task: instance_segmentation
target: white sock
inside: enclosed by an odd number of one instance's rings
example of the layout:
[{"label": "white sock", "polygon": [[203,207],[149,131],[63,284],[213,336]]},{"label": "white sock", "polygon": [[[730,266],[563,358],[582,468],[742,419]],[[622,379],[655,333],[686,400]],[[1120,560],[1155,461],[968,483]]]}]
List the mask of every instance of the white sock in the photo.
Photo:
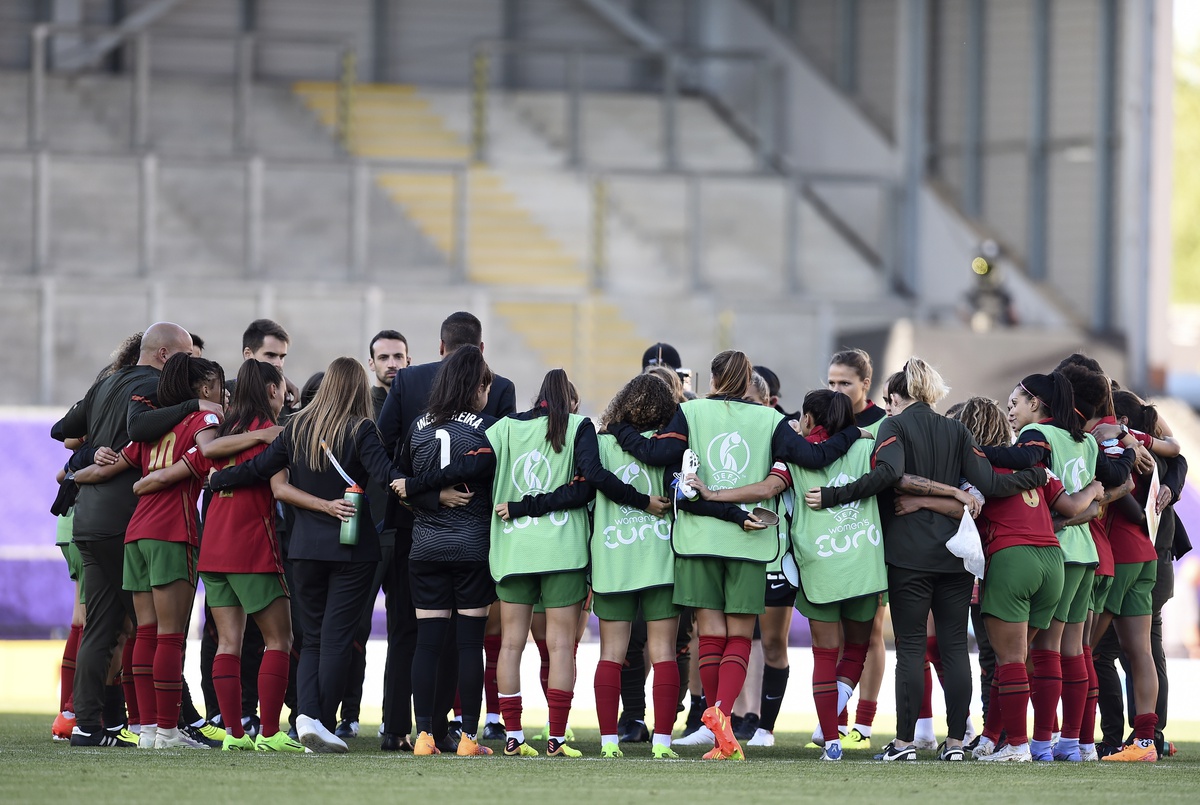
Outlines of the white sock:
[{"label": "white sock", "polygon": [[1080,744],[1079,747],[1081,752],[1088,753],[1095,751],[1095,743],[1090,743],[1088,744]]},{"label": "white sock", "polygon": [[191,724],[192,727],[199,728],[203,727],[206,723],[205,719],[201,719]]},{"label": "white sock", "polygon": [[837,681],[838,693],[837,713],[841,713],[845,709],[847,704],[853,693],[853,687],[843,682]]},{"label": "white sock", "polygon": [[813,743],[819,744],[823,744],[824,740],[824,735],[822,729],[818,722],[818,725],[812,734],[812,739]]},{"label": "white sock", "polygon": [[565,742],[565,736],[550,736],[550,740],[558,741],[560,744]]},{"label": "white sock", "polygon": [[836,739],[826,743],[825,746],[826,751],[830,750],[832,747],[836,746],[840,751],[841,747],[840,739]]},{"label": "white sock", "polygon": [[601,734],[601,741],[602,745],[610,743],[618,743],[618,737],[616,734],[608,735]]},{"label": "white sock", "polygon": [[970,715],[968,715],[966,721],[966,733],[971,734],[978,734],[974,726],[973,721]]},{"label": "white sock", "polygon": [[861,735],[865,738],[871,738],[871,727],[856,722],[854,725],[854,729],[857,729]]},{"label": "white sock", "polygon": [[62,710],[62,716],[68,719],[75,718],[75,712],[68,710]]},{"label": "white sock", "polygon": [[916,725],[914,738],[917,740],[932,740],[936,738],[932,718],[919,718]]},{"label": "white sock", "polygon": [[525,738],[523,729],[514,730],[510,729],[507,732],[507,739],[515,739],[519,743],[525,743]]},{"label": "white sock", "polygon": [[495,713],[487,713],[485,717],[485,724],[491,724],[500,723],[500,718],[499,714]]},{"label": "white sock", "polygon": [[140,734],[141,728],[141,724],[133,724],[131,723],[126,725],[126,729],[135,734]]},{"label": "white sock", "polygon": [[669,747],[671,746],[671,734],[663,735],[656,733],[653,736],[653,745]]}]

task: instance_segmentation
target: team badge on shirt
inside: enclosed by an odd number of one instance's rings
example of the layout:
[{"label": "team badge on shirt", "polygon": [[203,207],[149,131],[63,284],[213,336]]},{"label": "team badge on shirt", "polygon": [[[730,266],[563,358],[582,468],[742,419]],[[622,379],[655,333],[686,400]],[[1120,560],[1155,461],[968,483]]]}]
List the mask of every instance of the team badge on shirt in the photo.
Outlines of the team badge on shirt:
[{"label": "team badge on shirt", "polygon": [[208,413],[205,417],[204,421],[206,425],[219,425],[219,420],[218,416],[214,413]]}]

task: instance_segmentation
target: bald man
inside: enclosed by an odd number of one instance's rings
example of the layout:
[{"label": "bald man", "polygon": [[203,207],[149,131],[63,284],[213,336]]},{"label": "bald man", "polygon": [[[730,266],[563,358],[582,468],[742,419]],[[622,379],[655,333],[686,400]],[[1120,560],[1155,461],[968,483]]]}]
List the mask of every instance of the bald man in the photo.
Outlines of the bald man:
[{"label": "bald man", "polygon": [[[124,710],[118,684],[112,689],[107,678],[111,657],[122,629],[134,620],[131,595],[122,589],[124,534],[138,501],[131,488],[141,474],[133,468],[104,483],[81,485],[76,502],[73,538],[83,560],[84,583],[88,592],[88,623],[78,651],[74,691],[76,724],[71,740],[72,746],[131,746],[127,735],[123,737]],[[121,369],[92,386],[84,397],[52,428],[51,435],[58,440],[87,437],[88,450],[78,451],[68,469],[76,469],[93,460],[94,451],[103,446],[119,451],[130,441],[152,442],[163,436],[191,412],[203,409],[220,413],[221,407],[194,399],[166,409],[157,408],[157,386],[162,368],[170,356],[193,349],[189,332],[175,324],[160,321],[144,332],[137,365]]]}]

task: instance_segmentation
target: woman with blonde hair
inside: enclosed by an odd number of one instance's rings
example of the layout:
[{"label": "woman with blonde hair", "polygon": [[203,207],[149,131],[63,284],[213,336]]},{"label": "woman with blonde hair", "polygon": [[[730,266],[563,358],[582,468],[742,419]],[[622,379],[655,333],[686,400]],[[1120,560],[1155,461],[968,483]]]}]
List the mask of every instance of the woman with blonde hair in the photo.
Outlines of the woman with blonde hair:
[{"label": "woman with blonde hair", "polygon": [[[887,761],[916,759],[914,731],[923,692],[927,618],[932,610],[945,670],[948,736],[939,759],[958,761],[965,759],[962,747],[972,688],[965,627],[975,578],[964,570],[962,561],[944,547],[957,530],[958,520],[924,509],[899,517],[882,505],[885,558],[888,568],[888,589],[897,650],[896,688],[897,708],[897,738],[876,758]],[[907,472],[956,488],[964,476],[988,498],[1012,495],[1046,483],[1043,467],[1004,476],[995,474],[968,430],[959,422],[941,416],[933,408],[950,390],[932,366],[914,356],[890,379],[886,390],[890,414],[879,427],[872,471],[846,486],[809,489],[804,498],[811,508],[825,508],[869,497],[893,487]]]},{"label": "woman with blonde hair", "polygon": [[[388,483],[399,476],[381,442],[372,417],[372,406],[365,368],[354,358],[342,357],[332,361],[312,402],[295,414],[269,448],[251,460],[217,472],[209,481],[214,492],[268,481],[278,472],[287,468],[291,485],[312,496],[309,505],[298,505],[289,550],[294,569],[296,614],[305,637],[297,673],[297,732],[301,743],[317,752],[346,752],[348,746],[333,734],[336,708],[344,693],[351,657],[351,644],[356,625],[368,598],[375,568],[381,557],[378,534],[368,513],[342,498],[348,487],[365,488],[369,477]],[[356,521],[357,529],[343,529],[345,523]]]}]

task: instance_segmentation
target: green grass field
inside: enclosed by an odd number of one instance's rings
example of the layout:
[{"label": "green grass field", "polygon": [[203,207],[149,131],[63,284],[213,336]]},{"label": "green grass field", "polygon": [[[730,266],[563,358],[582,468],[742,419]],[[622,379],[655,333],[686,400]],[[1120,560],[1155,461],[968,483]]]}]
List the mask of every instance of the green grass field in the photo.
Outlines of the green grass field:
[{"label": "green grass field", "polygon": [[877,763],[851,752],[842,763],[820,763],[815,751],[802,749],[806,736],[782,733],[774,749],[751,749],[747,762],[701,762],[701,749],[680,748],[681,761],[652,761],[647,744],[628,748],[622,760],[599,760],[597,733],[581,730],[575,745],[587,754],[584,759],[424,758],[380,752],[374,735],[352,741],[350,755],[284,756],[179,750],[167,752],[107,749],[74,749],[49,739],[49,722],[44,716],[0,715],[0,802],[77,802],[90,804],[151,802],[360,803],[528,802],[549,803],[785,803],[845,801],[860,803],[1066,803],[1194,803],[1200,800],[1200,742],[1182,743],[1178,756],[1152,764],[947,764],[930,761],[902,765]]}]

